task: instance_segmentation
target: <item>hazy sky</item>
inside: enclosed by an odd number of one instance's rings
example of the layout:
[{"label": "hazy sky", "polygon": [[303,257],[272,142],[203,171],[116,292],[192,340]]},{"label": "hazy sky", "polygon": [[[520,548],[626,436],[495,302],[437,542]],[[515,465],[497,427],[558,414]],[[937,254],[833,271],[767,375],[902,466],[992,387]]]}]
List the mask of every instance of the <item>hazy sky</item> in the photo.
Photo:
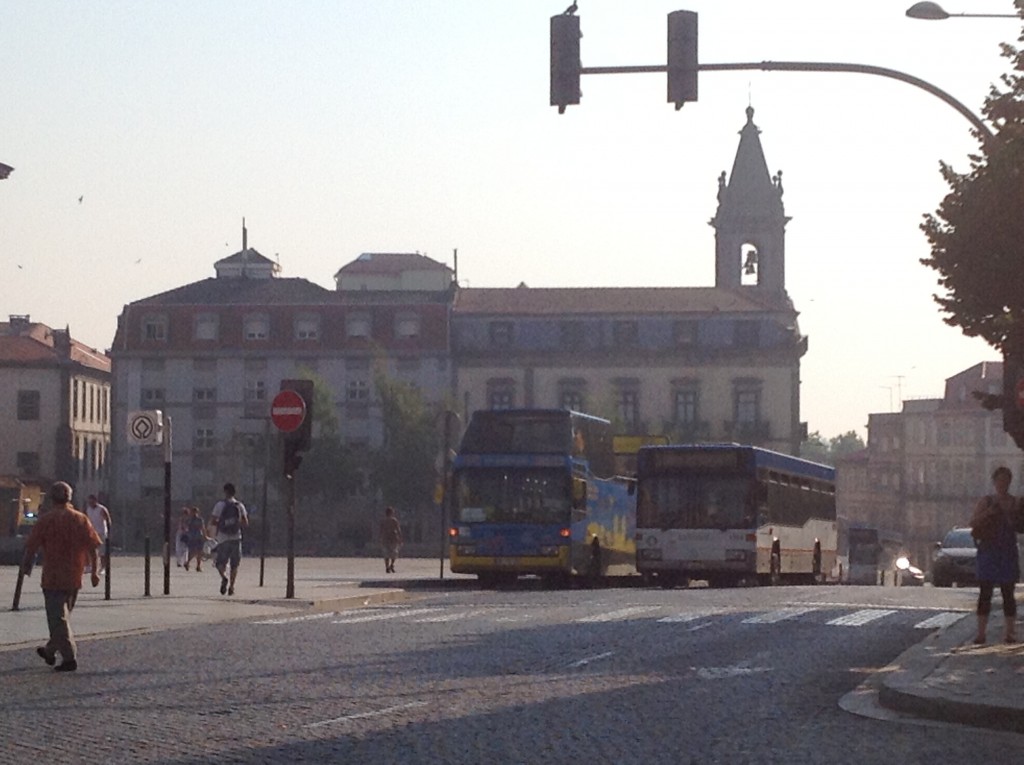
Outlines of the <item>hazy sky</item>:
[{"label": "hazy sky", "polygon": [[[937,167],[941,158],[964,170],[975,146],[967,120],[933,96],[897,81],[863,75],[763,72],[701,73],[699,101],[677,112],[665,102],[664,74],[584,76],[582,103],[560,116],[548,103],[548,18],[569,3],[532,0],[335,0],[320,2],[62,2],[7,0],[0,10],[0,158],[16,170],[0,187],[0,314],[27,314],[101,349],[110,345],[123,304],[212,275],[214,261],[241,249],[241,217],[247,217],[249,244],[271,258],[279,255],[284,274],[332,287],[335,271],[364,251],[418,251],[450,264],[458,247],[460,282],[470,286],[699,286],[712,284],[717,175],[731,167],[747,103],[752,103],[771,172],[783,169],[787,215],[787,285],[811,344],[802,366],[802,417],[827,436],[866,425],[868,411],[890,411],[903,398],[940,395],[944,378],[997,353],[943,323],[932,300],[936,278],[917,261],[929,252],[918,223],[946,194]],[[910,1],[692,0],[681,8],[699,12],[702,63],[790,60],[864,63],[902,70],[936,84],[977,112],[991,83],[1009,67],[997,44],[1017,39],[1022,25],[1014,19],[909,20],[903,14]],[[655,0],[580,0],[583,65],[664,64],[667,13],[681,6]],[[948,0],[949,12],[1013,13],[1010,0]]]}]

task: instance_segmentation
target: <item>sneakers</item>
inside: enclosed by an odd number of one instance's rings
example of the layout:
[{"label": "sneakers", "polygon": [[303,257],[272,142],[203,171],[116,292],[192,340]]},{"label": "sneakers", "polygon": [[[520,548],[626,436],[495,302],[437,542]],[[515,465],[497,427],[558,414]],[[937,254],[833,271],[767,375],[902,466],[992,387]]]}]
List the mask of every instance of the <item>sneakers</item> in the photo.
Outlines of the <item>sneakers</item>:
[{"label": "sneakers", "polygon": [[56,660],[54,656],[49,655],[46,651],[44,647],[37,647],[36,651],[38,655],[42,658],[47,665],[52,666],[54,665]]},{"label": "sneakers", "polygon": [[228,587],[228,578],[222,575],[221,579],[220,592],[222,595],[226,594]]},{"label": "sneakers", "polygon": [[55,667],[55,671],[60,672],[73,672],[77,670],[77,661],[73,659],[69,660],[65,660],[59,665]]}]

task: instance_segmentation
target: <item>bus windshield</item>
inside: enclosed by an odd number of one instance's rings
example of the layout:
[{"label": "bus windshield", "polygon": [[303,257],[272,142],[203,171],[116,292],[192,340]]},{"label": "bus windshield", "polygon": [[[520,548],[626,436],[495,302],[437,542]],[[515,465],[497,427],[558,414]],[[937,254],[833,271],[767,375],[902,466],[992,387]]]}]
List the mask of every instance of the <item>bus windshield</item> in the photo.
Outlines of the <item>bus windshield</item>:
[{"label": "bus windshield", "polygon": [[702,475],[657,475],[649,477],[642,485],[638,498],[638,527],[667,529],[672,528],[690,529],[711,528],[723,529],[752,528],[756,520],[750,504],[750,480],[740,476],[706,474]]},{"label": "bus windshield", "polygon": [[487,468],[458,471],[455,476],[456,516],[461,523],[484,522],[569,524],[571,515],[571,491],[570,474],[566,469],[548,468],[514,469],[508,468]]}]

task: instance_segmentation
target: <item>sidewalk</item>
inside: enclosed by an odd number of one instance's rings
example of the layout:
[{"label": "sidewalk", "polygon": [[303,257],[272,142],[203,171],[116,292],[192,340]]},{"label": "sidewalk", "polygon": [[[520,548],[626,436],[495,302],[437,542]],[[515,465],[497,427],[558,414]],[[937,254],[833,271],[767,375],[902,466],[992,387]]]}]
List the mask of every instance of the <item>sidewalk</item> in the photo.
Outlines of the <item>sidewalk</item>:
[{"label": "sidewalk", "polygon": [[976,624],[973,613],[947,628],[940,630],[906,651],[891,665],[879,688],[879,701],[882,706],[919,717],[986,728],[1024,733],[1024,643],[1008,644],[1002,643],[1003,621],[996,607],[988,631],[989,643],[982,646],[972,645]]},{"label": "sidewalk", "polygon": [[[440,578],[441,565],[437,559],[398,559],[396,575],[384,574],[383,561],[376,558],[296,558],[294,566],[294,599],[286,599],[287,559],[280,557],[266,558],[263,588],[259,587],[260,558],[256,557],[244,559],[237,578],[234,597],[219,594],[220,578],[211,561],[204,562],[202,573],[171,565],[170,595],[163,595],[164,573],[162,559],[151,559],[150,597],[144,596],[144,559],[140,556],[114,556],[111,569],[111,600],[105,600],[104,577],[97,588],[90,587],[87,574],[71,619],[76,639],[91,639],[146,632],[306,610],[331,610],[407,600],[409,590],[457,586],[457,582],[473,582],[475,578],[451,574],[445,562],[443,582]],[[17,576],[17,566],[1,566],[0,577],[0,651],[25,648],[45,642],[48,634],[39,579],[41,570],[38,566],[23,583],[19,611],[11,611]]]}]

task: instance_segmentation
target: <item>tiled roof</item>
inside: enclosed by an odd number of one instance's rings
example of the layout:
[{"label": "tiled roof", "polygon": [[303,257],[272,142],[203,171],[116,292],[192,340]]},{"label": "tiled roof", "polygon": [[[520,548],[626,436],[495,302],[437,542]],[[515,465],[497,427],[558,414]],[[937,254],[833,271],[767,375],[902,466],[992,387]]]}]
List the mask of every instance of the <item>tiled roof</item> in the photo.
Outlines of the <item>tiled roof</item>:
[{"label": "tiled roof", "polygon": [[773,299],[751,290],[734,291],[710,287],[631,288],[520,288],[467,288],[458,290],[453,310],[458,314],[545,315],[574,314],[649,314],[672,313],[762,313],[766,311],[793,311],[792,306],[785,297]]},{"label": "tiled roof", "polygon": [[415,271],[450,270],[448,266],[418,253],[363,253],[355,260],[342,267],[335,276],[362,274],[392,275],[405,271]]},{"label": "tiled roof", "polygon": [[[48,334],[41,336],[37,329],[46,325],[34,324],[30,333],[18,335],[10,335],[0,332],[0,363],[16,365],[55,366],[60,363],[60,351],[55,347],[51,330],[47,330]],[[109,373],[111,368],[110,359],[106,355],[71,338],[70,345],[70,361],[92,369]]]},{"label": "tiled roof", "polygon": [[337,294],[303,278],[269,278],[265,279],[238,277],[234,278],[210,278],[189,284],[133,302],[133,306],[154,305],[210,305],[221,304],[254,305],[319,304],[337,302]]},{"label": "tiled roof", "polygon": [[276,265],[273,261],[263,255],[253,248],[248,248],[235,253],[218,261],[215,265],[228,264],[248,264],[261,263],[271,265]]}]

